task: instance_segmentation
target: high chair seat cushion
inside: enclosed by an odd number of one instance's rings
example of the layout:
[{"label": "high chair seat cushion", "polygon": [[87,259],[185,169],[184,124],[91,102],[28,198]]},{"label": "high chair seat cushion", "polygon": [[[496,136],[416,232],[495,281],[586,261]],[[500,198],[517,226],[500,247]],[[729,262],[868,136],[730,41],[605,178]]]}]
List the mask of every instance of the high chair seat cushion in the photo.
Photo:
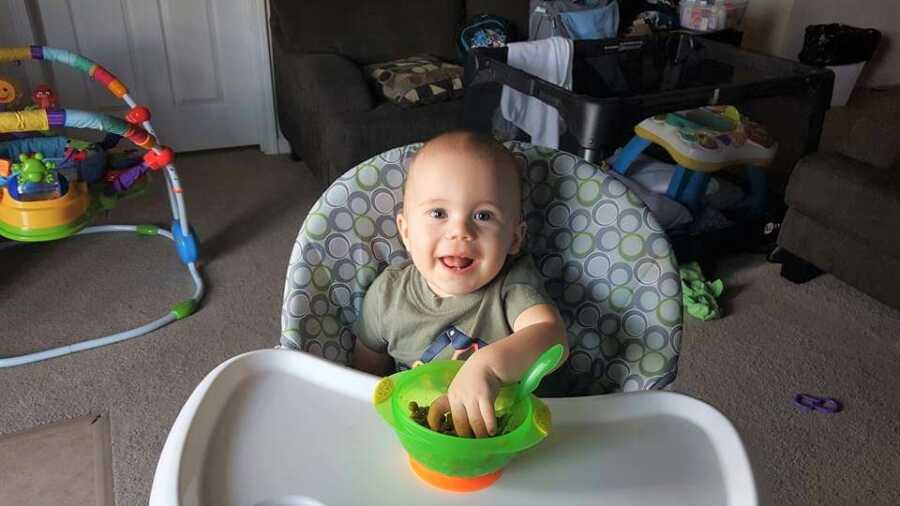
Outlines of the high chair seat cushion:
[{"label": "high chair seat cushion", "polygon": [[[668,239],[652,214],[622,183],[606,174],[599,167],[567,153],[512,141],[506,145],[522,163],[523,210],[528,227],[527,245],[567,325],[571,353],[566,365],[546,381],[554,394],[579,395],[661,388],[675,379],[682,332],[680,280]],[[355,340],[350,329],[360,310],[365,291],[383,267],[409,259],[400,241],[394,219],[402,204],[402,189],[408,160],[422,145],[414,144],[387,151],[352,168],[332,184],[311,209],[297,237],[290,260],[283,299],[281,344],[346,364]]]}]

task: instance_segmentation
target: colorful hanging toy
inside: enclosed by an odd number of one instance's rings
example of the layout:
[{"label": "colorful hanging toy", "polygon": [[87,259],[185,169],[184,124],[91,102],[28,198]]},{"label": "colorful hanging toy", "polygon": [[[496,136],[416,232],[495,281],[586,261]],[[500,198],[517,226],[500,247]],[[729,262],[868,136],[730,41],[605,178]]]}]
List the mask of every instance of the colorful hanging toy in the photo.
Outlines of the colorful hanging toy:
[{"label": "colorful hanging toy", "polygon": [[[17,48],[0,48],[0,63],[40,60],[66,64],[85,73],[127,104],[129,109],[125,120],[92,112],[56,107],[57,95],[46,85],[37,86],[31,97],[34,103],[24,110],[0,112],[0,135],[11,134],[14,138],[0,141],[0,235],[13,241],[0,244],[0,248],[23,242],[51,241],[75,235],[106,232],[132,232],[145,236],[162,236],[173,241],[180,259],[186,265],[196,288],[190,298],[176,305],[163,317],[133,329],[71,345],[19,356],[0,358],[0,368],[35,362],[120,341],[145,334],[193,313],[203,295],[204,287],[197,266],[198,251],[196,238],[188,223],[183,191],[177,175],[172,149],[160,144],[150,122],[150,110],[133,102],[125,85],[106,69],[93,61],[65,50],[39,46]],[[141,193],[153,172],[162,173],[165,177],[173,219],[170,230],[151,225],[119,225],[87,226],[98,213],[111,210],[120,199]],[[45,134],[53,127],[66,127],[97,130],[116,140],[123,136],[145,152],[142,157],[133,157],[118,165],[110,163],[103,148],[110,146],[106,140],[101,147],[83,141]],[[13,103],[19,93],[8,80],[0,79],[0,102]],[[44,134],[23,138],[24,132],[39,132]]]},{"label": "colorful hanging toy", "polygon": [[55,92],[46,84],[43,84],[36,87],[32,94],[32,99],[36,107],[45,109],[49,108],[53,108],[57,107]]},{"label": "colorful hanging toy", "polygon": [[0,75],[0,112],[5,111],[15,106],[21,98],[21,92],[16,81],[10,77],[6,76]]}]

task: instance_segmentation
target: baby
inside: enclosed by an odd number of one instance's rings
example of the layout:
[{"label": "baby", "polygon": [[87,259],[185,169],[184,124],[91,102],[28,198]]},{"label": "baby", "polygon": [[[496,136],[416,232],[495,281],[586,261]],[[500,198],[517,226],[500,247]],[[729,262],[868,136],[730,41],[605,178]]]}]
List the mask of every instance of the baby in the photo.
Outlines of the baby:
[{"label": "baby", "polygon": [[403,209],[396,219],[400,236],[413,262],[384,269],[365,294],[362,313],[353,326],[357,338],[353,354],[353,367],[378,375],[390,374],[395,361],[400,368],[407,368],[436,359],[466,359],[448,390],[449,407],[456,431],[461,436],[486,437],[498,431],[493,405],[500,387],[519,380],[539,354],[558,342],[568,349],[564,325],[555,306],[543,290],[543,283],[529,254],[519,254],[527,228],[522,220],[520,180],[515,157],[493,139],[469,132],[453,132],[436,137],[424,145],[411,162],[405,184]]}]

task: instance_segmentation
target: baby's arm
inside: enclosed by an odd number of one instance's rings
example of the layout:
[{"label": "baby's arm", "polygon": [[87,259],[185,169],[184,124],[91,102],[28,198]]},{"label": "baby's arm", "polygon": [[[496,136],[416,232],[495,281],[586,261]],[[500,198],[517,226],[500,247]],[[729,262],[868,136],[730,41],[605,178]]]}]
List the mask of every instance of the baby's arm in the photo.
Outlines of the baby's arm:
[{"label": "baby's arm", "polygon": [[380,353],[372,350],[362,343],[361,339],[356,339],[352,354],[351,366],[355,369],[379,376],[385,376],[391,374],[394,366],[393,359],[386,353]]},{"label": "baby's arm", "polygon": [[384,376],[392,373],[394,366],[393,359],[386,351],[387,344],[384,339],[383,323],[381,319],[385,310],[382,303],[384,299],[384,287],[387,279],[384,273],[376,278],[366,291],[361,309],[356,320],[353,325],[353,332],[356,336],[351,358],[351,365],[354,369],[380,376]]},{"label": "baby's arm", "polygon": [[527,309],[519,315],[514,323],[513,334],[483,349],[490,357],[489,362],[493,372],[504,385],[519,381],[532,364],[542,353],[555,344],[562,344],[565,351],[560,364],[568,357],[568,345],[564,324],[555,306],[548,304],[538,304]]},{"label": "baby's arm", "polygon": [[493,403],[501,386],[518,381],[540,354],[558,342],[565,347],[564,361],[568,354],[568,346],[563,322],[555,307],[549,304],[537,304],[523,311],[515,320],[512,334],[478,351],[467,360],[451,384],[448,394],[455,429],[460,436],[471,436],[473,431],[477,437],[492,435],[496,432],[496,421],[493,409]]}]

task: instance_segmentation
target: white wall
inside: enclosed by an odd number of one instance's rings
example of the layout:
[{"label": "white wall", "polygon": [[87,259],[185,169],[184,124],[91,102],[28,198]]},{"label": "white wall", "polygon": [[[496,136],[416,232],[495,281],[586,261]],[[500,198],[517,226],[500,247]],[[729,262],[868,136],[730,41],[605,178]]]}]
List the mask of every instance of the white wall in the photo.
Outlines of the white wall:
[{"label": "white wall", "polygon": [[743,22],[744,37],[742,47],[757,52],[789,58],[793,58],[797,55],[788,55],[783,53],[783,44],[785,32],[788,26],[793,6],[795,0],[750,0]]}]

